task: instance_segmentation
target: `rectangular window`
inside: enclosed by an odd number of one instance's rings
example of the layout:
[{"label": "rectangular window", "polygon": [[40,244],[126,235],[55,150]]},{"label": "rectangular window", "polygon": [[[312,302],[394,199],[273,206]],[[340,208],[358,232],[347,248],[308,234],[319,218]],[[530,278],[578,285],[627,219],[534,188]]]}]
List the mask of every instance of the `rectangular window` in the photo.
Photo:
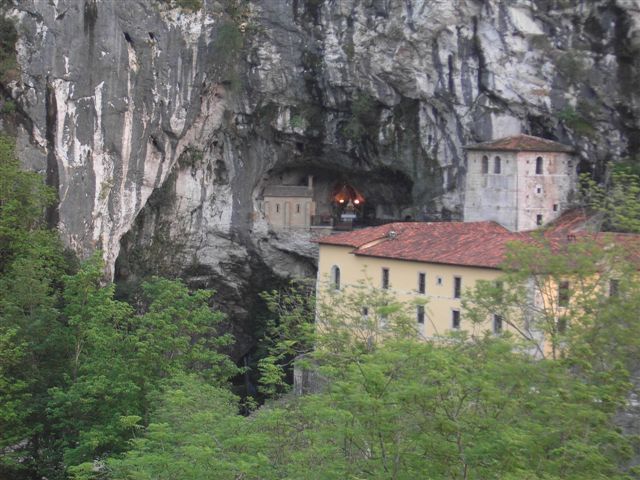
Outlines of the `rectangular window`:
[{"label": "rectangular window", "polygon": [[482,164],[481,168],[482,174],[488,174],[489,168],[489,160],[487,156],[483,156],[482,159]]},{"label": "rectangular window", "polygon": [[454,277],[454,292],[453,297],[457,299],[461,298],[461,284],[462,280],[461,277]]},{"label": "rectangular window", "polygon": [[452,310],[452,329],[459,330],[460,328],[460,321],[461,323],[460,316],[460,311],[458,310]]},{"label": "rectangular window", "polygon": [[493,317],[493,332],[497,334],[502,332],[503,328],[503,319],[501,315],[494,314]]},{"label": "rectangular window", "polygon": [[382,268],[382,275],[381,288],[384,289],[388,289],[389,287],[389,269],[387,268]]},{"label": "rectangular window", "polygon": [[537,214],[539,215],[536,215],[536,225],[541,226],[543,222],[543,216],[541,214]]},{"label": "rectangular window", "polygon": [[300,204],[296,204],[296,213],[300,213]]},{"label": "rectangular window", "polygon": [[557,328],[557,332],[562,334],[566,333],[567,326],[568,322],[568,320],[566,316],[562,316],[558,318],[556,328]]},{"label": "rectangular window", "polygon": [[426,274],[424,273],[419,273],[418,276],[418,293],[423,294],[426,292]]},{"label": "rectangular window", "polygon": [[619,287],[620,281],[617,279],[610,279],[609,284],[609,296],[612,297],[617,297],[619,294]]},{"label": "rectangular window", "polygon": [[423,305],[418,305],[417,308],[416,316],[418,325],[419,324],[424,324],[425,316],[425,309]]},{"label": "rectangular window", "polygon": [[561,307],[566,307],[569,305],[570,293],[569,289],[570,285],[568,281],[560,281],[558,288],[558,305]]},{"label": "rectangular window", "polygon": [[498,302],[502,302],[504,297],[504,283],[501,281],[496,281],[495,283],[496,295],[496,299]]},{"label": "rectangular window", "polygon": [[368,319],[369,311],[368,307],[364,306],[366,307],[362,307],[361,313],[364,320],[366,320]]},{"label": "rectangular window", "polygon": [[536,173],[537,175],[541,175],[543,172],[543,158],[541,157],[537,157],[536,162]]},{"label": "rectangular window", "polygon": [[558,211],[558,204],[553,204],[553,211],[556,212]]},{"label": "rectangular window", "polygon": [[501,172],[501,158],[498,156],[497,155],[494,159],[494,174],[500,174]]}]

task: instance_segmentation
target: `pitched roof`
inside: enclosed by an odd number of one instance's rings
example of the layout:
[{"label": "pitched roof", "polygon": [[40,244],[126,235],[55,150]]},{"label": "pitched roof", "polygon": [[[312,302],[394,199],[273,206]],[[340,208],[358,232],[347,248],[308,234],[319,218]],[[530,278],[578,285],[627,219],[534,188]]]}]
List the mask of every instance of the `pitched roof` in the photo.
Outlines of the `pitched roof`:
[{"label": "pitched roof", "polygon": [[[534,231],[513,233],[495,222],[439,222],[431,223],[417,222],[395,223],[327,236],[318,240],[319,244],[351,247],[354,255],[411,261],[499,269],[505,258],[508,243],[517,241],[540,245],[541,237]],[[568,211],[545,229],[539,231],[555,252],[560,252],[570,243],[579,239],[593,239],[604,244],[613,243],[627,248],[629,260],[640,267],[640,234],[606,233],[594,233],[586,227],[589,218],[580,210]]]},{"label": "pitched roof", "polygon": [[280,197],[313,197],[313,190],[306,186],[275,185],[270,186],[266,186],[263,193],[263,197],[265,196]]},{"label": "pitched roof", "polygon": [[507,243],[517,240],[528,240],[528,236],[521,233],[513,233],[494,222],[444,222],[428,223],[409,222],[405,223],[396,223],[333,235],[319,239],[319,244],[348,246],[355,249],[351,252],[356,255],[435,263],[493,268],[498,268],[503,261]]},{"label": "pitched roof", "polygon": [[595,231],[597,227],[597,216],[587,215],[582,209],[574,209],[565,213],[547,227],[543,232],[544,237],[555,252],[560,252],[570,243],[581,240],[592,240],[602,246],[613,245],[624,248],[626,259],[640,269],[640,234],[613,232],[603,232]]},{"label": "pitched roof", "polygon": [[487,150],[510,151],[556,152],[563,152],[570,153],[575,152],[573,148],[555,141],[529,135],[522,134],[503,138],[496,140],[473,144],[463,147],[468,150]]}]

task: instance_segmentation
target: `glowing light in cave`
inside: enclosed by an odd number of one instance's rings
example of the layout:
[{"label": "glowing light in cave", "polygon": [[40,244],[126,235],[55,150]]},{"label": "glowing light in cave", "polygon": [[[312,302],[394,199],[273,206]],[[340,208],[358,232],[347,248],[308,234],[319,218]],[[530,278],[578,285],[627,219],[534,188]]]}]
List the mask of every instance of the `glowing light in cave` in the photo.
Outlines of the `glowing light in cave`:
[{"label": "glowing light in cave", "polygon": [[352,186],[348,184],[344,183],[340,183],[335,186],[332,193],[333,201],[341,205],[348,204],[350,203],[357,206],[363,204],[365,200],[363,195]]}]

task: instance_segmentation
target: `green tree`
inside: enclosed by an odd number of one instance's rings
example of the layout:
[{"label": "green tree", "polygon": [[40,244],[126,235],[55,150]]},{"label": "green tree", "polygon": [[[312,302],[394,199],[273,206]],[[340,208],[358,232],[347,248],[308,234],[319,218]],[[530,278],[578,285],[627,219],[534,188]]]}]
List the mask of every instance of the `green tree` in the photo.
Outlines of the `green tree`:
[{"label": "green tree", "polygon": [[0,477],[5,468],[8,476],[17,476],[20,472],[38,471],[49,451],[50,428],[46,416],[48,389],[60,382],[67,365],[66,358],[67,340],[65,326],[58,309],[59,280],[70,268],[56,233],[46,228],[43,211],[55,201],[55,192],[44,184],[42,177],[32,172],[21,171],[14,150],[13,141],[1,135],[0,140],[0,337],[2,342],[0,368],[0,382],[7,387],[0,389],[0,453]]},{"label": "green tree", "polygon": [[311,285],[292,281],[286,288],[282,289],[262,292],[260,296],[265,301],[267,308],[271,315],[266,321],[264,337],[260,340],[260,345],[266,354],[257,362],[260,375],[260,388],[261,392],[271,396],[288,391],[290,385],[287,381],[292,372],[293,364],[296,358],[309,352],[313,349],[315,341],[315,326],[314,322],[315,308],[315,299]]},{"label": "green tree", "polygon": [[635,233],[640,233],[640,178],[632,167],[622,166],[613,169],[608,184],[603,186],[598,184],[587,175],[581,175],[581,191],[582,203],[591,209],[601,214],[604,228],[608,230]]},{"label": "green tree", "polygon": [[[238,415],[238,400],[226,389],[211,385],[194,376],[182,376],[171,379],[159,399],[152,417],[152,422],[142,434],[131,441],[132,449],[121,458],[107,460],[104,470],[108,478],[129,479],[152,478],[158,480],[169,479],[230,479],[235,478],[252,479],[265,478],[261,474],[269,465],[269,459],[261,454],[257,446],[266,444],[269,440],[265,434],[249,432],[247,418]],[[77,479],[95,478],[95,472],[89,464],[73,470]]]},{"label": "green tree", "polygon": [[207,303],[213,292],[201,291],[192,292],[180,281],[155,279],[143,285],[146,307],[144,312],[136,315],[128,304],[114,300],[114,285],[102,286],[103,264],[97,255],[75,275],[67,277],[65,283],[65,312],[73,339],[67,385],[51,389],[49,414],[64,442],[65,465],[76,465],[97,459],[107,454],[123,451],[138,425],[148,425],[151,399],[159,390],[162,383],[173,376],[191,372],[222,385],[236,370],[229,358],[220,352],[220,348],[228,346],[231,340],[228,335],[217,336],[216,327],[222,318],[220,313],[212,310]]},{"label": "green tree", "polygon": [[348,120],[342,128],[342,133],[349,139],[357,141],[361,140],[365,135],[370,134],[376,130],[378,124],[377,109],[375,99],[366,93],[357,93],[354,97],[351,106],[351,114]]},{"label": "green tree", "polygon": [[[327,392],[282,401],[265,407],[248,417],[237,415],[237,402],[230,396],[194,378],[164,390],[152,423],[132,444],[132,449],[119,459],[109,459],[103,472],[108,478],[129,479],[145,478],[276,479],[403,479],[428,478],[472,479],[539,479],[628,478],[617,464],[629,455],[628,441],[611,426],[612,405],[602,401],[601,387],[582,383],[561,363],[548,360],[539,361],[515,350],[510,340],[487,337],[476,341],[453,341],[447,345],[392,339],[341,369],[324,369],[331,379]],[[78,479],[96,476],[85,467]]]}]

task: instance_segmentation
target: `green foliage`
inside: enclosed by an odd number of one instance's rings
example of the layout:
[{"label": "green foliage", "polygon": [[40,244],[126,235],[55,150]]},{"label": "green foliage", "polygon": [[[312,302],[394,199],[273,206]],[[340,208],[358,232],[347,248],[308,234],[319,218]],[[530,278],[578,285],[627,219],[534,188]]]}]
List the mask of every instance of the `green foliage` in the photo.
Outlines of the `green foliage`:
[{"label": "green foliage", "polygon": [[302,115],[296,114],[298,115],[293,115],[290,120],[290,124],[293,129],[305,129],[307,124],[306,120],[305,119]]},{"label": "green foliage", "polygon": [[311,351],[314,345],[315,333],[315,326],[313,320],[315,312],[315,299],[313,295],[313,286],[297,282],[291,282],[286,289],[276,290],[261,293],[261,297],[266,303],[268,310],[273,316],[266,321],[265,335],[261,342],[261,347],[266,351],[266,355],[259,360],[258,367],[260,374],[260,391],[271,396],[288,390],[289,386],[286,380],[291,371],[293,361],[299,356]]},{"label": "green foliage", "polygon": [[203,5],[202,0],[160,0],[172,6],[177,6],[177,7],[188,11],[195,12],[202,9]]},{"label": "green foliage", "polygon": [[41,255],[51,255],[53,236],[46,231],[43,214],[45,209],[55,201],[55,192],[44,184],[42,177],[35,173],[21,171],[14,153],[14,144],[8,137],[0,136],[0,273],[4,272],[16,257],[34,255],[41,247],[47,251],[37,252]]},{"label": "green foliage", "polygon": [[[629,253],[624,248],[611,246],[606,236],[600,236],[598,242],[588,238],[579,239],[557,248],[541,235],[535,243],[516,243],[509,246],[503,269],[504,273],[497,282],[479,282],[477,287],[466,296],[467,316],[476,323],[482,323],[493,314],[498,314],[524,344],[538,356],[556,359],[566,358],[579,349],[572,343],[594,335],[599,328],[598,319],[607,316],[608,310],[618,303],[618,298],[609,296],[609,283],[611,279],[618,280],[621,288],[633,290],[638,288],[629,259]],[[564,302],[560,299],[559,286],[563,282],[568,282],[566,293],[568,301]],[[604,333],[603,338],[617,330],[617,326],[613,326]],[[608,342],[615,343],[623,339],[609,338]],[[606,350],[598,353],[605,356]]]},{"label": "green foliage", "polygon": [[[244,434],[246,430],[246,419],[238,415],[237,399],[227,390],[209,385],[193,377],[181,377],[172,381],[160,398],[151,423],[142,435],[131,442],[132,449],[121,459],[110,460],[106,466],[111,478],[127,479],[142,478],[151,478],[159,480],[214,478],[226,479],[237,478],[258,478],[255,473],[268,465],[269,461],[252,451],[252,437]],[[88,465],[76,470],[76,480],[94,478],[95,474]]]},{"label": "green foliage", "polygon": [[351,140],[356,141],[361,140],[363,136],[374,133],[378,123],[376,102],[371,96],[365,93],[357,93],[354,98],[351,107],[351,114],[350,118],[342,128],[342,132],[345,137]]},{"label": "green foliage", "polygon": [[216,58],[215,73],[221,82],[227,84],[232,91],[239,90],[241,84],[240,69],[241,55],[244,45],[244,34],[237,23],[231,19],[221,24],[216,33],[213,45]]},{"label": "green foliage", "polygon": [[558,118],[568,126],[571,129],[575,131],[576,133],[584,135],[591,135],[595,130],[590,121],[582,114],[571,107],[567,107],[558,113]]},{"label": "green foliage", "polygon": [[185,285],[178,281],[156,279],[142,285],[148,306],[143,314],[135,315],[128,304],[113,299],[114,286],[101,287],[102,263],[96,258],[84,266],[79,273],[66,279],[65,292],[65,313],[74,338],[68,385],[51,389],[50,417],[65,440],[65,464],[77,465],[110,452],[123,451],[137,424],[131,425],[131,418],[140,418],[142,426],[148,424],[150,398],[157,392],[162,382],[177,374],[196,373],[212,382],[225,382],[236,370],[226,355],[219,353],[219,349],[231,343],[229,336],[216,336],[216,326],[222,318],[218,312],[212,312],[207,303],[212,292],[200,291],[190,293]]},{"label": "green foliage", "polygon": [[582,52],[571,50],[561,55],[556,62],[556,66],[560,74],[570,83],[576,83],[582,80],[586,69],[584,61],[580,56]]},{"label": "green foliage", "polygon": [[201,9],[203,5],[202,4],[202,0],[175,0],[177,5],[181,8],[186,9],[192,11],[197,11]]},{"label": "green foliage", "polygon": [[213,292],[191,291],[179,281],[154,279],[142,285],[143,297],[137,300],[135,312],[131,305],[114,299],[114,285],[104,283],[102,263],[99,252],[74,273],[55,231],[47,230],[43,217],[44,209],[55,200],[55,193],[45,186],[40,175],[20,171],[10,140],[1,137],[0,145],[0,477],[65,479],[68,468],[125,450],[130,439],[149,422],[152,400],[174,376],[195,375],[210,384],[222,385],[239,370],[221,350],[228,348],[232,338],[215,331],[223,316],[208,306]]},{"label": "green foliage", "polygon": [[[67,339],[57,306],[59,280],[67,271],[68,266],[56,233],[47,229],[43,217],[44,209],[55,201],[55,192],[45,185],[40,175],[21,171],[14,153],[13,141],[3,136],[0,140],[0,352],[0,451],[4,452],[0,457],[0,476],[15,476],[18,472],[34,470],[38,458],[48,453],[48,425],[45,409],[49,388],[61,380],[66,365],[65,354]],[[40,470],[46,471],[46,465]]]},{"label": "green foliage", "polygon": [[12,21],[4,16],[0,17],[0,83],[5,84],[16,79],[19,73],[15,50],[15,44],[17,40],[17,32]]},{"label": "green foliage", "polygon": [[155,419],[124,457],[106,462],[110,478],[127,479],[141,478],[282,479],[337,479],[354,478],[385,479],[445,478],[452,479],[539,479],[626,478],[615,463],[630,454],[625,439],[610,426],[611,406],[602,403],[600,387],[581,383],[559,362],[534,360],[529,356],[515,352],[510,342],[489,337],[476,342],[457,342],[447,345],[392,339],[343,368],[326,369],[332,377],[330,391],[263,408],[248,418],[236,415],[237,405],[229,395],[191,378],[164,391]]},{"label": "green foliage", "polygon": [[14,101],[12,100],[5,100],[0,111],[0,113],[7,115],[10,115],[16,112],[16,105]]},{"label": "green foliage", "polygon": [[604,218],[604,226],[606,230],[636,233],[640,233],[640,175],[634,172],[633,168],[628,166],[613,168],[608,185],[602,187],[587,175],[581,175],[581,200],[584,205],[601,214]]},{"label": "green foliage", "polygon": [[[357,284],[340,290],[328,288],[326,297],[321,298],[318,304],[317,326],[319,333],[315,342],[318,348],[317,356],[330,358],[332,362],[350,363],[365,353],[374,351],[387,338],[416,338],[418,334],[415,324],[415,305],[399,301],[390,291],[373,287],[370,278]],[[424,300],[418,303],[424,304]]]},{"label": "green foliage", "polygon": [[[210,308],[212,292],[190,290],[181,282],[155,278],[144,284],[134,306],[114,299],[114,286],[105,282],[99,253],[73,273],[56,236],[42,222],[43,209],[56,198],[37,175],[20,171],[10,143],[0,140],[0,478],[99,479],[390,479],[440,478],[455,479],[628,479],[621,465],[632,455],[633,439],[623,436],[612,421],[629,394],[629,367],[640,358],[640,283],[626,251],[611,247],[605,235],[599,242],[576,241],[560,249],[540,237],[537,244],[512,246],[499,284],[485,283],[466,295],[466,318],[481,322],[498,312],[514,334],[481,337],[459,335],[428,342],[418,338],[413,305],[400,303],[387,292],[366,284],[329,291],[315,306],[310,286],[292,284],[288,289],[262,294],[274,318],[268,323],[263,346],[269,355],[260,363],[264,393],[277,396],[285,390],[285,378],[294,359],[304,353],[326,381],[324,392],[297,398],[282,397],[248,416],[239,415],[239,402],[224,385],[238,370],[224,353],[232,339],[216,331],[222,316]],[[593,198],[629,204],[613,217],[618,224],[635,227],[639,190],[637,176],[624,169],[613,172],[610,191],[591,189]],[[557,284],[570,279],[568,304],[559,306]],[[608,280],[617,279],[617,295],[608,295]],[[362,105],[354,108],[363,119],[369,109]],[[539,345],[542,332],[551,346]],[[549,302],[533,303],[531,298],[546,298]]]}]

